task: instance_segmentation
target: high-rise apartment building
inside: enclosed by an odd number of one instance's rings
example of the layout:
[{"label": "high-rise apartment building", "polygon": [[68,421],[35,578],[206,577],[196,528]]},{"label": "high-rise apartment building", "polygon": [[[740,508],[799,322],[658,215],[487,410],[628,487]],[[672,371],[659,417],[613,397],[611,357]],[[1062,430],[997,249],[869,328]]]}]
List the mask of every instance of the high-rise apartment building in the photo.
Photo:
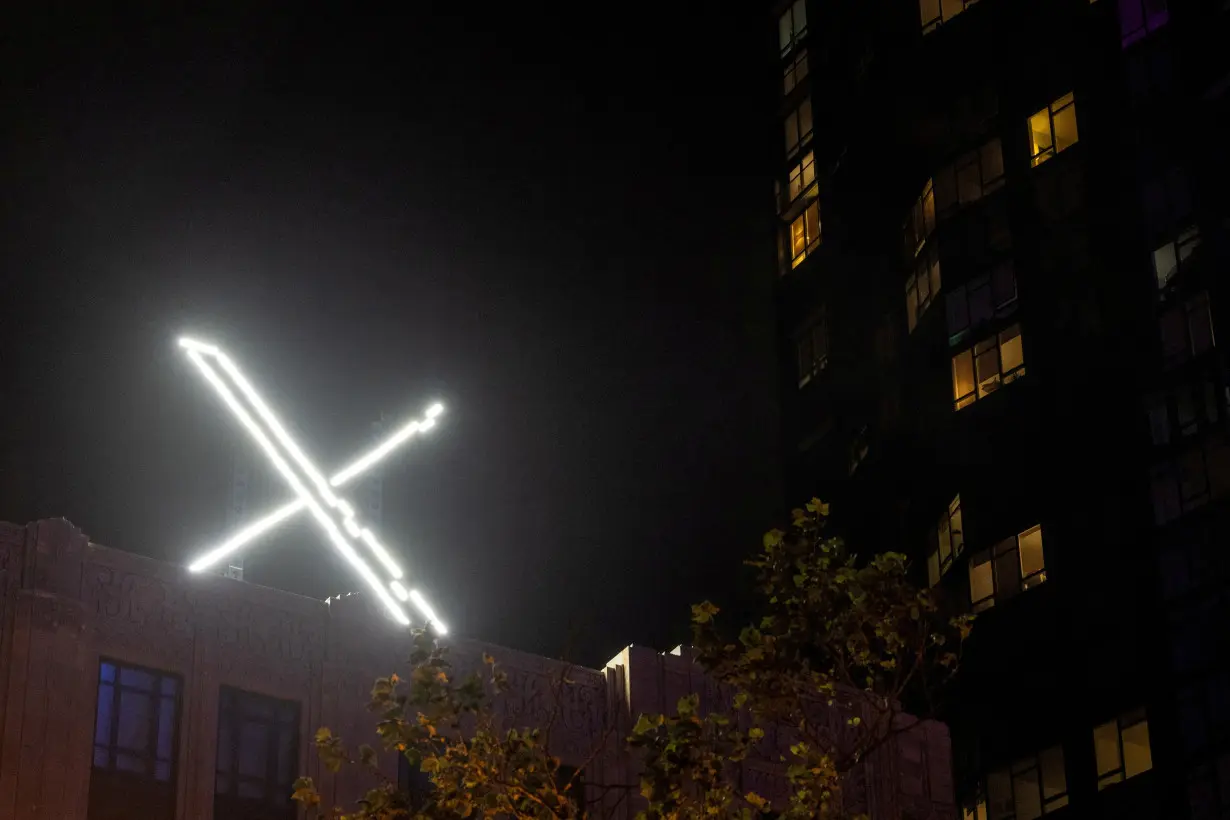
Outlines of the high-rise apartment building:
[{"label": "high-rise apartment building", "polygon": [[789,501],[824,496],[858,543],[912,554],[919,577],[981,616],[944,714],[952,729],[959,797],[969,818],[1028,820],[1055,811],[1070,817],[1230,818],[1230,388],[1224,354],[1230,311],[1227,256],[1230,123],[1230,2],[1222,0],[949,0],[891,3],[856,0],[800,0],[776,5],[782,160],[777,192],[780,238],[776,289]]}]

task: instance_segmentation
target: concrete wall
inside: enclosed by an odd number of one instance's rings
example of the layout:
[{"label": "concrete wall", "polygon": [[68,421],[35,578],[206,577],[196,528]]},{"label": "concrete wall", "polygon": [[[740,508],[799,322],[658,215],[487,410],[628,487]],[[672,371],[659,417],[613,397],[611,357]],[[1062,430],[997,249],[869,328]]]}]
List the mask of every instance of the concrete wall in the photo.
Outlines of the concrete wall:
[{"label": "concrete wall", "polygon": [[[300,771],[314,777],[326,800],[344,804],[368,786],[357,774],[330,775],[318,764],[310,738],[324,724],[351,741],[371,740],[372,717],[363,710],[374,678],[401,669],[409,652],[408,634],[356,596],[322,602],[213,575],[194,575],[179,567],[92,544],[83,533],[62,519],[36,522],[23,527],[0,522],[0,818],[7,820],[66,820],[86,817],[99,658],[107,657],[180,674],[184,682],[177,760],[177,819],[212,817],[219,687],[228,685],[301,703]],[[721,694],[687,658],[630,646],[601,670],[571,667],[552,734],[553,751],[568,765],[584,765],[588,783],[636,784],[636,766],[623,752],[621,741],[641,711],[669,711],[680,696],[696,690],[706,704],[718,703]],[[954,817],[947,729],[938,723],[915,724],[869,758],[850,792],[877,819]],[[460,670],[478,667],[482,651],[494,655],[509,676],[510,690],[498,706],[509,725],[545,725],[554,707],[553,682],[567,665],[559,661],[468,641],[453,641],[453,661]],[[785,785],[774,764],[745,766],[745,786],[773,793]],[[635,801],[620,802],[619,815],[631,817]],[[396,758],[384,757],[386,773],[396,776]],[[614,805],[621,793],[613,790],[606,798]]]}]

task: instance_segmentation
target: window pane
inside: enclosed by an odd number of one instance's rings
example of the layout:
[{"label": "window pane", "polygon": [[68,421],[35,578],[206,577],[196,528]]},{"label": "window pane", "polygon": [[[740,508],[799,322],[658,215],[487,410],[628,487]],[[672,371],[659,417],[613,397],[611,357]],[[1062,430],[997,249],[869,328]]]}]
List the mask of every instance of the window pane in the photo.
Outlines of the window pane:
[{"label": "window pane", "polygon": [[976,327],[990,320],[993,316],[992,298],[989,278],[984,276],[971,281],[967,286],[967,291],[969,295],[969,319],[971,327]]},{"label": "window pane", "polygon": [[964,351],[953,358],[953,384],[954,400],[959,402],[973,393],[975,387],[972,356],[971,351]]},{"label": "window pane", "polygon": [[1023,365],[1023,350],[1019,325],[1013,325],[999,334],[999,338],[1002,362],[1002,368],[1005,373],[1011,372]]},{"label": "window pane", "polygon": [[779,44],[783,54],[791,47],[793,40],[793,29],[791,19],[791,13],[788,11],[779,18]]},{"label": "window pane", "polygon": [[956,175],[953,168],[949,166],[938,171],[934,176],[934,206],[939,213],[946,214],[958,205],[959,197]]},{"label": "window pane", "polygon": [[997,138],[992,140],[982,147],[981,152],[982,180],[984,191],[999,180],[1003,176],[1004,172],[1001,141]]},{"label": "window pane", "polygon": [[961,158],[958,162],[956,170],[958,194],[961,204],[969,204],[981,198],[982,194],[981,176],[978,155],[975,153]]},{"label": "window pane", "polygon": [[[801,142],[805,141],[810,137],[812,130],[812,109],[811,100],[808,98],[802,101],[798,110],[799,135]],[[1075,126],[1075,122],[1073,118],[1073,129]]]},{"label": "window pane", "polygon": [[917,303],[916,280],[915,276],[911,276],[907,281],[906,288],[907,325],[910,332],[914,330],[917,320]]},{"label": "window pane", "polygon": [[784,123],[785,143],[786,150],[788,154],[792,153],[798,148],[799,142],[798,117],[797,112],[791,112],[785,119]]},{"label": "window pane", "polygon": [[122,771],[126,771],[141,774],[145,773],[147,769],[145,762],[142,758],[136,755],[121,752],[117,752],[115,762],[115,768]]},{"label": "window pane", "polygon": [[289,784],[293,780],[297,762],[294,758],[296,741],[294,730],[284,726],[280,731],[278,737],[278,776],[280,784]]},{"label": "window pane", "polygon": [[253,722],[245,722],[241,728],[239,750],[239,774],[253,777],[265,777],[267,770],[267,760],[269,737],[269,729],[265,724]]},{"label": "window pane", "polygon": [[947,324],[949,336],[954,336],[966,330],[969,326],[968,307],[964,285],[948,293],[946,304]]},{"label": "window pane", "polygon": [[803,189],[802,178],[802,167],[797,165],[790,169],[788,184],[788,197],[791,202],[799,196]]},{"label": "window pane", "polygon": [[163,696],[174,696],[178,690],[177,681],[175,678],[169,677],[163,677],[161,681],[160,690]]},{"label": "window pane", "polygon": [[915,284],[918,304],[922,307],[929,305],[931,297],[931,293],[929,283],[929,279],[926,273],[926,264],[925,261],[919,265],[915,277]]},{"label": "window pane", "polygon": [[802,163],[802,186],[804,190],[809,187],[815,180],[814,153],[810,151],[803,156]]},{"label": "window pane", "polygon": [[940,16],[939,0],[920,0],[920,13],[921,23],[926,26],[939,18]]},{"label": "window pane", "polygon": [[1054,145],[1056,152],[1064,150],[1078,141],[1078,134],[1075,104],[1071,104],[1055,113],[1053,117],[1054,129]]},{"label": "window pane", "polygon": [[109,744],[112,724],[113,686],[102,682],[99,686],[95,735],[95,744]]},{"label": "window pane", "polygon": [[95,767],[104,768],[108,767],[109,763],[109,753],[107,748],[103,747],[94,747],[93,764]]},{"label": "window pane", "polygon": [[964,543],[964,539],[962,519],[962,513],[960,505],[960,499],[959,494],[950,505],[950,531],[954,554],[959,555],[963,549]]},{"label": "window pane", "polygon": [[145,671],[131,668],[121,668],[120,673],[120,682],[123,686],[135,688],[145,692],[149,692],[153,690],[153,675]]},{"label": "window pane", "polygon": [[793,23],[793,27],[796,39],[807,31],[807,24],[806,5],[805,0],[796,0],[792,7]]},{"label": "window pane", "polygon": [[1001,599],[1013,596],[1020,590],[1020,560],[1017,548],[1016,536],[1000,543],[995,550],[994,567],[994,580],[997,597]]},{"label": "window pane", "polygon": [[922,196],[923,212],[923,225],[926,237],[934,230],[936,223],[936,205],[932,181],[928,180]]},{"label": "window pane", "polygon": [[1034,164],[1036,165],[1044,159],[1043,155],[1053,147],[1049,113],[1049,109],[1044,109],[1029,117],[1030,144],[1031,156],[1035,157]]},{"label": "window pane", "polygon": [[929,586],[934,586],[940,579],[939,563],[938,554],[932,551],[928,556],[927,560],[928,580]]},{"label": "window pane", "polygon": [[992,339],[990,343],[985,342],[980,344],[976,349],[975,365],[979,398],[984,397],[998,388],[1000,383],[999,349]]},{"label": "window pane", "polygon": [[1151,769],[1151,756],[1148,727],[1147,721],[1142,721],[1124,729],[1122,734],[1125,777],[1132,777]]},{"label": "window pane", "polygon": [[100,679],[104,681],[111,682],[115,682],[115,664],[104,662],[100,666]]},{"label": "window pane", "polygon": [[1115,720],[1094,728],[1095,760],[1099,777],[1118,770],[1121,766],[1118,738],[1118,726]]},{"label": "window pane", "polygon": [[1038,770],[1034,767],[1013,775],[1013,786],[1016,820],[1035,820],[1041,816],[1042,810]]},{"label": "window pane", "polygon": [[819,242],[820,234],[820,227],[818,209],[818,202],[813,201],[807,208],[805,212],[807,240],[809,248]]},{"label": "window pane", "polygon": [[121,690],[120,694],[117,745],[122,748],[137,751],[149,752],[150,738],[153,717],[151,697],[143,693]]},{"label": "window pane", "polygon": [[1040,753],[1039,758],[1042,775],[1043,791],[1043,797],[1048,803],[1067,792],[1063,753],[1061,746],[1054,746]]},{"label": "window pane", "polygon": [[1174,244],[1169,241],[1153,252],[1153,264],[1158,288],[1164,288],[1176,273],[1178,262]]},{"label": "window pane", "polygon": [[1214,346],[1214,341],[1208,297],[1206,293],[1202,293],[1189,301],[1187,307],[1192,353],[1197,355]]},{"label": "window pane", "polygon": [[940,519],[937,533],[938,547],[939,554],[942,562],[946,563],[952,558],[951,547],[950,524],[947,512]]},{"label": "window pane", "polygon": [[989,552],[984,552],[972,557],[969,569],[971,603],[977,604],[994,596],[994,585],[992,568]]},{"label": "window pane", "polygon": [[1010,777],[1007,771],[1002,770],[989,773],[987,780],[989,820],[1003,820],[1012,816],[1013,809],[1012,788]]},{"label": "window pane", "polygon": [[1017,299],[1015,276],[1011,262],[1005,262],[997,267],[991,275],[992,289],[992,300],[996,309],[1001,308]]},{"label": "window pane", "polygon": [[793,222],[791,226],[791,244],[792,258],[796,264],[801,257],[806,253],[807,243],[805,224],[805,220],[803,216],[799,216]]},{"label": "window pane", "polygon": [[171,756],[171,750],[175,719],[175,702],[173,698],[165,697],[161,699],[158,727],[157,756],[159,759],[168,760]]},{"label": "window pane", "polygon": [[941,287],[940,265],[938,253],[933,245],[928,255],[928,274],[930,281],[930,289],[933,297],[938,297]]},{"label": "window pane", "polygon": [[1018,536],[1021,570],[1022,577],[1027,577],[1045,569],[1041,529],[1040,525],[1025,531]]},{"label": "window pane", "polygon": [[1169,365],[1187,358],[1189,354],[1186,329],[1186,318],[1181,308],[1177,307],[1166,311],[1159,319],[1159,326],[1163,355]]}]

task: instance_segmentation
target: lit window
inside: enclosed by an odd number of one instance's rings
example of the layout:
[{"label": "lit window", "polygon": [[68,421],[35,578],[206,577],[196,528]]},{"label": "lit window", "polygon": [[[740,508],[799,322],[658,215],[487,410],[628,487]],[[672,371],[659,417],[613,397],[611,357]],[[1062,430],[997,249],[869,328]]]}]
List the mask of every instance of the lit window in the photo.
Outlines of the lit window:
[{"label": "lit window", "polygon": [[934,533],[935,546],[928,555],[928,578],[930,585],[934,586],[953,564],[953,560],[963,552],[964,543],[962,517],[960,496],[958,494],[941,515],[938,525]]},{"label": "lit window", "polygon": [[1148,725],[1144,710],[1139,710],[1097,727],[1093,731],[1099,790],[1105,787],[1150,770],[1152,766]]},{"label": "lit window", "polygon": [[1036,166],[1076,143],[1079,139],[1073,93],[1068,93],[1029,118],[1029,124],[1032,166]]},{"label": "lit window", "polygon": [[1199,245],[1201,240],[1199,228],[1192,226],[1184,230],[1174,239],[1168,241],[1154,251],[1152,257],[1155,275],[1158,288],[1163,289],[1178,275],[1184,263]]},{"label": "lit window", "polygon": [[1005,330],[984,339],[969,350],[965,350],[953,357],[953,377],[954,409],[959,410],[987,396],[1025,374],[1021,334],[1019,325],[1014,324]]},{"label": "lit window", "polygon": [[789,114],[785,120],[785,143],[787,155],[791,156],[811,138],[813,129],[811,100],[809,98],[803,100],[797,109]]},{"label": "lit window", "polygon": [[1068,799],[1062,747],[1056,746],[1017,762],[1009,768],[990,772],[982,786],[982,795],[973,803],[963,808],[964,820],[1035,820],[1043,814],[1054,811],[1068,804]]},{"label": "lit window", "polygon": [[808,76],[808,59],[806,49],[801,49],[798,54],[785,65],[783,76],[783,93],[788,94],[801,82]]},{"label": "lit window", "polygon": [[1016,281],[1011,260],[1002,263],[990,273],[973,279],[966,284],[951,289],[946,298],[946,316],[950,345],[958,344],[972,330],[977,330],[980,326],[994,318],[1007,316],[1015,309],[1017,298]]},{"label": "lit window", "polygon": [[983,611],[1017,594],[1045,582],[1046,578],[1041,529],[1038,525],[1006,539],[993,547],[971,556],[969,568],[970,590],[970,600],[975,612]]},{"label": "lit window", "polygon": [[976,201],[1001,187],[1004,182],[1004,169],[1001,142],[996,137],[977,150],[964,154],[952,164],[938,171],[934,176],[935,206],[939,215],[943,217],[960,205],[966,205]]},{"label": "lit window", "polygon": [[807,151],[799,162],[791,167],[788,176],[788,203],[793,201],[810,188],[815,181],[814,155],[812,151]]},{"label": "lit window", "polygon": [[1167,310],[1158,318],[1164,366],[1169,367],[1175,366],[1214,347],[1215,341],[1209,299],[1207,292],[1202,292]]},{"label": "lit window", "polygon": [[818,207],[818,201],[813,200],[798,217],[793,220],[790,226],[789,241],[791,257],[791,267],[797,267],[806,257],[810,253],[814,252],[819,246],[821,238],[821,232]]},{"label": "lit window", "polygon": [[911,209],[905,225],[905,239],[907,252],[912,256],[917,256],[922,250],[935,228],[936,224],[936,212],[935,199],[932,180],[928,179],[925,184],[922,193]]},{"label": "lit window", "polygon": [[1118,12],[1120,23],[1122,45],[1125,47],[1144,38],[1167,23],[1169,18],[1168,9],[1166,0],[1118,0]]},{"label": "lit window", "polygon": [[938,297],[941,285],[940,276],[940,267],[937,248],[933,245],[927,252],[917,260],[915,272],[910,275],[905,285],[908,330],[912,332],[916,326],[917,320]]},{"label": "lit window", "polygon": [[284,817],[291,820],[296,817],[296,806],[290,799],[291,786],[299,770],[299,704],[224,686],[220,689],[214,810],[215,817]]},{"label": "lit window", "polygon": [[807,21],[805,0],[797,0],[779,19],[779,42],[782,56],[785,56],[807,33]]},{"label": "lit window", "polygon": [[828,366],[828,341],[827,312],[822,308],[817,318],[799,334],[796,340],[798,359],[798,383],[800,388],[804,386],[815,376]]},{"label": "lit window", "polygon": [[942,24],[946,23],[970,6],[978,0],[919,0],[922,32],[926,34],[933,31]]}]

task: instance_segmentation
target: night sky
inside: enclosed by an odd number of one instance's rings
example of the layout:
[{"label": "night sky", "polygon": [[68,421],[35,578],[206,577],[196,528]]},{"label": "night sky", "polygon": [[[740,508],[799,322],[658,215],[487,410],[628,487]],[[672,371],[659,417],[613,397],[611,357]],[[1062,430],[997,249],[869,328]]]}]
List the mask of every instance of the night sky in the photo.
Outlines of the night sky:
[{"label": "night sky", "polygon": [[[597,664],[631,641],[667,649],[685,635],[688,603],[732,594],[739,560],[774,522],[779,496],[771,320],[774,62],[772,18],[755,4],[602,4],[595,6],[417,3],[417,16],[236,11],[189,17],[158,11],[111,18],[85,6],[2,13],[0,188],[0,519],[66,516],[99,543],[177,562],[225,534],[231,451],[245,436],[173,345],[185,329],[218,341],[244,366],[323,468],[336,467],[368,442],[368,426],[381,413],[401,419],[441,397],[450,409],[436,433],[396,455],[386,474],[383,534],[457,633]],[[249,580],[319,597],[359,587],[310,526],[291,525],[252,551]]]}]

